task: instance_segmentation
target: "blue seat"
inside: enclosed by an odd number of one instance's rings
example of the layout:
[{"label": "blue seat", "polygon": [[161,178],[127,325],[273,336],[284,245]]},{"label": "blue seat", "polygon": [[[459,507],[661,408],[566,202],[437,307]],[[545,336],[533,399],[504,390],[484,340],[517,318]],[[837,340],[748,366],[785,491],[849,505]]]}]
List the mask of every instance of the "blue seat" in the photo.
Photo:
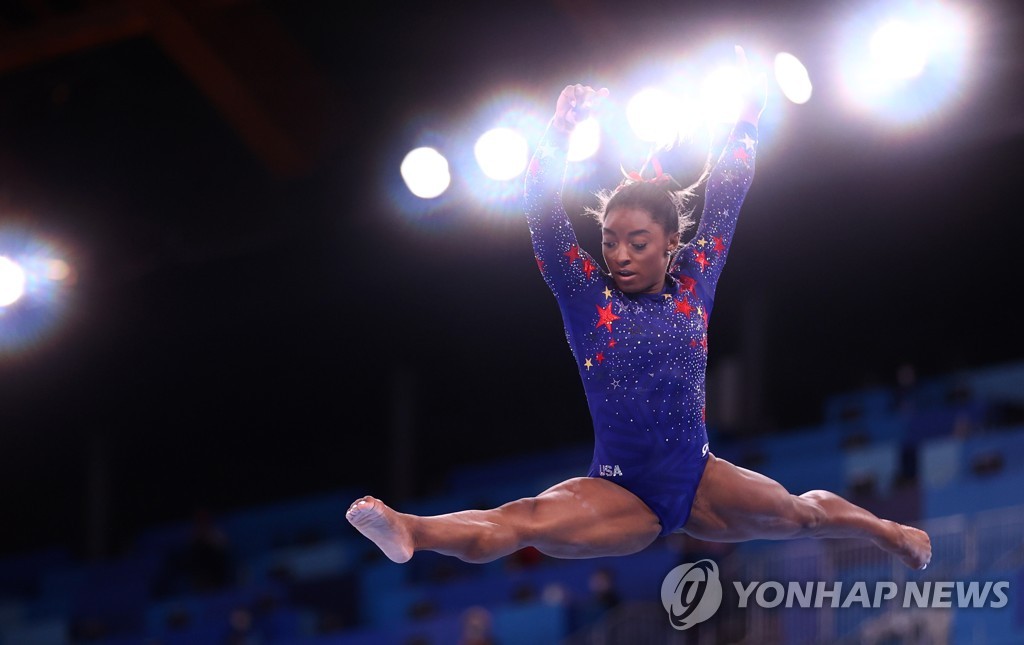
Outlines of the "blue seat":
[{"label": "blue seat", "polygon": [[26,622],[28,615],[28,603],[24,600],[15,597],[1,600],[0,601],[0,630],[18,625]]},{"label": "blue seat", "polygon": [[794,456],[776,460],[763,464],[757,471],[775,480],[793,494],[801,494],[809,490],[822,489],[840,493],[845,487],[842,456],[837,450],[798,457]]},{"label": "blue seat", "polygon": [[358,496],[354,491],[346,489],[286,502],[237,510],[215,519],[227,535],[234,555],[242,559],[257,557],[270,549],[323,540],[340,539],[350,535],[351,527],[344,518],[345,511],[354,498]]},{"label": "blue seat", "polygon": [[493,611],[493,629],[496,641],[504,645],[513,645],[519,643],[526,645],[533,645],[539,643],[558,643],[567,636],[568,618],[565,608],[557,605],[549,605],[542,602],[536,602],[527,604],[500,606]]},{"label": "blue seat", "polygon": [[977,459],[991,455],[998,454],[1002,462],[1002,466],[1005,471],[1017,471],[1024,470],[1024,428],[1002,429],[968,437],[964,442],[963,449],[963,468],[969,471]]},{"label": "blue seat", "polygon": [[60,548],[52,548],[27,552],[12,556],[0,558],[0,597],[9,595],[18,596],[30,595],[38,591],[37,587],[40,577],[51,571],[66,569],[72,566],[72,557],[66,549]]},{"label": "blue seat", "polygon": [[1021,505],[1024,504],[1024,472],[995,474],[985,478],[966,478],[943,487],[926,489],[924,499],[926,517],[938,517],[960,513],[969,513],[984,510]]},{"label": "blue seat", "polygon": [[[749,439],[736,448],[735,453],[744,454],[758,453],[769,462],[775,462],[835,452],[839,449],[841,440],[840,426],[832,424],[809,426]],[[712,442],[712,450],[714,453],[714,442]]]},{"label": "blue seat", "polygon": [[867,387],[862,389],[846,392],[830,396],[825,400],[824,415],[826,423],[841,423],[852,420],[883,417],[891,414],[895,402],[893,389],[882,387]]},{"label": "blue seat", "polygon": [[69,627],[65,618],[55,617],[49,619],[13,626],[0,631],[0,642],[4,645],[70,645],[71,641]]},{"label": "blue seat", "polygon": [[69,616],[73,621],[86,620],[100,621],[114,633],[131,632],[141,629],[144,625],[144,616],[149,599],[152,581],[160,566],[160,560],[155,554],[141,553],[103,563],[92,564],[83,568],[84,575],[79,579],[70,594]]},{"label": "blue seat", "polygon": [[954,404],[944,404],[928,408],[915,410],[906,418],[906,441],[916,443],[935,437],[958,436],[976,432],[984,427],[989,405],[984,401],[972,400]]},{"label": "blue seat", "polygon": [[1024,403],[1024,362],[1012,362],[979,369],[972,370],[960,375],[960,379],[968,386],[975,397],[982,400],[999,402],[1004,401],[1019,404]]},{"label": "blue seat", "polygon": [[846,488],[848,488],[863,478],[868,478],[872,479],[880,495],[888,495],[899,470],[900,462],[900,445],[894,440],[888,440],[859,448],[848,450],[843,455],[843,465]]},{"label": "blue seat", "polygon": [[272,580],[279,572],[285,571],[291,580],[301,580],[312,579],[339,574],[353,567],[357,558],[357,548],[348,540],[336,539],[307,546],[294,546],[285,548],[273,549],[244,563],[243,567],[249,579],[264,581]]},{"label": "blue seat", "polygon": [[932,489],[945,487],[959,480],[964,476],[963,465],[964,440],[957,437],[944,437],[923,441],[918,448],[919,460],[918,472],[921,484],[926,488]]},{"label": "blue seat", "polygon": [[177,618],[183,618],[185,630],[200,629],[204,630],[211,624],[225,625],[231,613],[237,609],[252,609],[266,596],[281,602],[286,596],[287,592],[285,588],[268,583],[257,585],[235,587],[212,593],[182,595],[173,599],[148,604],[145,610],[145,629],[147,634],[160,637],[181,631],[175,626]]}]

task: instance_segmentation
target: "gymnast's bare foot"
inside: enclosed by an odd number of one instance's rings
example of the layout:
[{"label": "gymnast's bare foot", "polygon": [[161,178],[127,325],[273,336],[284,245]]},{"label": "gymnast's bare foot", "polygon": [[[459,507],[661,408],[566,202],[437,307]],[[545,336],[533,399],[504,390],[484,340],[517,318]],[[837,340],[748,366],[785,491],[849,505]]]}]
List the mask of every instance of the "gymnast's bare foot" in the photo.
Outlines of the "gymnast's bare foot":
[{"label": "gymnast's bare foot", "polygon": [[903,558],[904,563],[915,569],[922,569],[926,568],[932,557],[932,550],[930,538],[927,533],[919,529],[912,527],[903,525],[902,527],[907,543],[907,548],[911,555]]},{"label": "gymnast's bare foot", "polygon": [[899,537],[894,548],[882,545],[882,547],[898,556],[910,569],[921,570],[926,568],[931,559],[932,551],[930,539],[927,533],[919,529],[910,526],[893,523],[899,532]]},{"label": "gymnast's bare foot", "polygon": [[413,555],[412,540],[408,530],[397,513],[381,501],[371,496],[366,496],[355,501],[347,511],[346,517],[353,526],[378,546],[389,559],[397,563],[407,562]]}]

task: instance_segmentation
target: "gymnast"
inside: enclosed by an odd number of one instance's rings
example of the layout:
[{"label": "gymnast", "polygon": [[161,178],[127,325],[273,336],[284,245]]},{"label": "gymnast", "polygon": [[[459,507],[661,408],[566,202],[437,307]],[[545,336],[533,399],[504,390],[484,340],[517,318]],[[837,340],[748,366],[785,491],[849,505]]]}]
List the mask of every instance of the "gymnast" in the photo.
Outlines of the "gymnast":
[{"label": "gymnast", "polygon": [[[831,492],[816,489],[796,496],[772,479],[719,458],[710,451],[705,421],[705,380],[707,361],[707,330],[717,283],[734,238],[738,212],[753,177],[759,119],[766,103],[766,78],[750,74],[743,49],[736,47],[737,62],[743,73],[743,108],[720,155],[695,184],[681,191],[661,170],[648,180],[633,172],[615,190],[598,193],[600,208],[591,209],[601,224],[604,270],[579,245],[560,198],[570,132],[609,91],[578,84],[567,86],[557,98],[555,112],[533,156],[525,182],[524,204],[537,264],[560,309],[571,351],[582,379],[594,427],[595,453],[587,476],[568,479],[532,497],[515,500],[489,510],[465,510],[432,517],[398,513],[376,497],[365,496],[352,503],[346,514],[348,521],[396,563],[407,562],[417,550],[428,550],[476,563],[489,562],[529,546],[557,559],[623,556],[639,552],[660,537],[678,531],[701,540],[721,542],[807,538],[856,538],[868,540],[914,569],[925,569],[931,557],[931,541],[925,531],[880,518]],[[682,231],[690,224],[686,200],[703,185],[705,200],[694,236],[681,244]]]}]

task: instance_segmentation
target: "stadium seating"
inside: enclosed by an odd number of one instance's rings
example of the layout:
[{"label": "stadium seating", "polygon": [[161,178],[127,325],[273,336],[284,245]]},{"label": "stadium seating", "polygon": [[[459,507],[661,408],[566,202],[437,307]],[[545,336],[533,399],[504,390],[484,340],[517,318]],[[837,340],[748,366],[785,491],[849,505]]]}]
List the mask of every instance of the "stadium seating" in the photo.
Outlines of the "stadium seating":
[{"label": "stadium seating", "polygon": [[[228,587],[194,590],[185,583],[158,585],[172,555],[187,542],[193,523],[187,519],[142,531],[129,553],[106,562],[80,562],[59,548],[0,559],[0,645],[177,643],[221,645],[234,637],[257,636],[264,645],[355,645],[370,643],[457,643],[471,608],[484,610],[497,643],[556,643],[585,626],[579,606],[591,595],[591,578],[598,569],[611,574],[620,602],[659,605],[662,578],[676,565],[703,554],[698,547],[662,537],[642,553],[623,558],[557,560],[525,552],[485,565],[471,565],[433,553],[419,553],[408,565],[393,565],[344,521],[343,510],[355,493],[345,490],[223,514],[216,520],[230,545],[236,576]],[[824,404],[821,423],[772,434],[712,439],[715,454],[773,477],[793,492],[822,488],[872,501],[879,509],[912,491],[911,512],[934,536],[933,574],[980,581],[1009,580],[1018,588],[1023,581],[1020,508],[1024,503],[1024,426],[999,422],[1024,393],[1024,365],[1007,365],[926,380],[909,392],[877,387],[837,394]],[[404,511],[425,514],[489,507],[536,493],[561,480],[587,471],[592,446],[581,445],[460,468],[449,474],[445,491],[409,502]],[[836,547],[814,540],[776,543],[756,542],[735,547],[764,579],[874,581],[903,575],[890,558],[839,556]],[[957,609],[946,613],[951,642],[1024,643],[1024,601],[1015,593],[1012,608]],[[823,629],[852,640],[895,628],[867,608],[837,614],[827,620],[812,610],[790,610],[773,623],[783,642],[796,642]]]}]

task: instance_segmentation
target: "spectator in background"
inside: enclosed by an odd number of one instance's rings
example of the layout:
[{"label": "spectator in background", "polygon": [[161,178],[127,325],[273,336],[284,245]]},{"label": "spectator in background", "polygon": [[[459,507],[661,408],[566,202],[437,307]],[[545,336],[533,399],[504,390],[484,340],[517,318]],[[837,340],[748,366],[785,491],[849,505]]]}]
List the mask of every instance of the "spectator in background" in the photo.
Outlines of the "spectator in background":
[{"label": "spectator in background", "polygon": [[613,573],[609,568],[602,567],[593,571],[588,580],[589,596],[580,601],[577,611],[577,627],[584,627],[594,624],[600,620],[610,611],[621,604],[621,597],[617,589]]},{"label": "spectator in background", "polygon": [[227,536],[215,522],[211,513],[206,509],[200,509],[196,513],[187,541],[178,547],[169,550],[157,579],[153,592],[155,597],[167,597],[185,593],[213,591],[233,585],[236,580],[234,565]]},{"label": "spectator in background", "polygon": [[897,412],[906,415],[913,411],[915,404],[915,395],[918,382],[916,369],[912,363],[904,362],[898,368],[896,374],[896,385],[894,389],[894,406]]},{"label": "spectator in background", "polygon": [[492,631],[492,616],[490,611],[482,606],[474,606],[466,609],[462,616],[462,632],[457,645],[499,645],[494,637]]},{"label": "spectator in background", "polygon": [[192,534],[186,549],[185,564],[192,589],[196,591],[208,591],[220,589],[230,586],[235,582],[234,568],[228,538],[221,528],[214,521],[211,513],[205,509],[200,509],[195,516]]}]

